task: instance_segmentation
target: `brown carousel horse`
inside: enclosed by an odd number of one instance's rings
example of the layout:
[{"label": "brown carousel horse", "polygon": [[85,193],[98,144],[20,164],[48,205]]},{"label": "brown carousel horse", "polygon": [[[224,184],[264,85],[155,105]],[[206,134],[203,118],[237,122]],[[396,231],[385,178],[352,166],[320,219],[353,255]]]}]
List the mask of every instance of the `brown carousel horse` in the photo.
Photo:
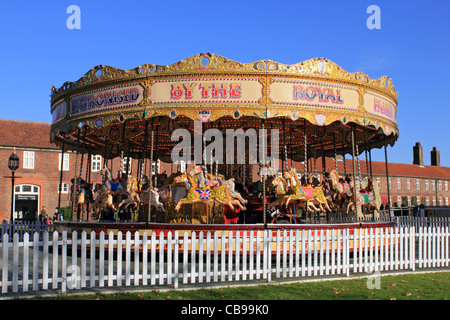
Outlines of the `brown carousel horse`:
[{"label": "brown carousel horse", "polygon": [[278,206],[282,205],[286,195],[287,195],[288,189],[286,180],[282,177],[281,177],[276,176],[272,181],[272,185],[274,186],[274,191],[276,195],[276,199],[270,203],[268,204],[267,209],[271,209],[277,206]]},{"label": "brown carousel horse", "polygon": [[351,185],[348,178],[345,179],[339,178],[339,173],[334,169],[330,171],[329,176],[331,180],[331,191],[334,204],[340,209],[342,213],[348,214],[350,209],[354,204],[352,200],[352,190]]},{"label": "brown carousel horse", "polygon": [[333,190],[335,191],[334,197],[334,201],[342,210],[343,213],[344,211],[347,215],[351,209],[355,210],[357,206],[361,206],[362,212],[365,216],[365,211],[370,211],[377,207],[375,200],[372,183],[371,179],[368,179],[367,187],[363,189],[357,190],[355,195],[356,199],[356,205],[353,199],[353,182],[348,179],[345,180],[339,179],[339,176],[336,170],[332,170],[330,173],[330,177],[332,181]]}]

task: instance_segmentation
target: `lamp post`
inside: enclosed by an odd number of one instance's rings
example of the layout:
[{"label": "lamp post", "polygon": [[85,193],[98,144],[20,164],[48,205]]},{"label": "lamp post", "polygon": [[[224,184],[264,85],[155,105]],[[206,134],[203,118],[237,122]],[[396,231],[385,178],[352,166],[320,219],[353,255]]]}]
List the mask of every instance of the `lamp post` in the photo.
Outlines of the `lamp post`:
[{"label": "lamp post", "polygon": [[8,160],[8,166],[12,173],[11,179],[12,179],[11,199],[11,214],[10,221],[13,222],[14,218],[13,214],[14,206],[14,176],[15,170],[17,170],[19,166],[19,158],[16,153],[14,148],[13,152],[10,156]]}]

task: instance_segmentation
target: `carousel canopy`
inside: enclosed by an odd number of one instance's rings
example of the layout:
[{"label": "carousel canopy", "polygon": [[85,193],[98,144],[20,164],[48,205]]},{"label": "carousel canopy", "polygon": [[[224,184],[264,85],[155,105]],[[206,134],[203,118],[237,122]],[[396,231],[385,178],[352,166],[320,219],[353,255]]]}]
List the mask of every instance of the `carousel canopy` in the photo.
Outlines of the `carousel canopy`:
[{"label": "carousel canopy", "polygon": [[387,144],[393,145],[398,137],[397,117],[397,94],[391,80],[385,76],[373,80],[362,72],[350,73],[326,58],[315,58],[288,66],[268,59],[250,63],[240,63],[214,54],[202,53],[167,66],[151,64],[142,65],[130,70],[124,70],[102,65],[94,67],[75,82],[66,82],[59,88],[52,87],[51,100],[51,112],[53,117],[50,140],[69,150],[77,150],[114,158],[124,149],[133,157],[146,156],[152,139],[157,159],[170,162],[170,152],[177,142],[172,141],[171,134],[176,128],[185,128],[194,133],[194,121],[201,121],[204,129],[217,128],[223,131],[230,128],[253,128],[280,129],[280,144],[288,145],[289,158],[300,161],[304,159],[304,147],[313,150],[307,156],[330,156],[352,152],[352,139],[358,147],[358,152],[373,148],[379,148]]}]

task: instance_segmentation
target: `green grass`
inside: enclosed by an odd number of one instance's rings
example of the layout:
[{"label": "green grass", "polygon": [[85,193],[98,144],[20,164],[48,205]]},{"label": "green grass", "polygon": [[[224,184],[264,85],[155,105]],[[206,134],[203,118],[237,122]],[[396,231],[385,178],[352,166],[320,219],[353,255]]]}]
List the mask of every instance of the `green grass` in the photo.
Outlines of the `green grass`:
[{"label": "green grass", "polygon": [[231,287],[215,289],[187,290],[173,290],[161,292],[154,291],[150,292],[127,293],[67,296],[60,296],[53,299],[86,300],[170,300],[174,301],[181,300],[447,300],[450,295],[450,272],[439,272],[435,273],[429,273],[409,274],[381,277],[379,283],[379,289],[367,289],[367,278],[343,280],[332,280],[316,282],[308,282],[288,284],[241,287]]}]

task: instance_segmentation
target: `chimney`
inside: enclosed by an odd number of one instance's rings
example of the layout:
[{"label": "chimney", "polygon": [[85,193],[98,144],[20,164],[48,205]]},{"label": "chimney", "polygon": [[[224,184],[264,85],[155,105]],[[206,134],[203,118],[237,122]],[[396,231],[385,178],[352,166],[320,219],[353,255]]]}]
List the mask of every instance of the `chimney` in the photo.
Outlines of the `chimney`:
[{"label": "chimney", "polygon": [[423,149],[420,143],[421,142],[416,142],[415,146],[413,148],[413,164],[420,165],[418,166],[422,166],[424,165],[423,158]]},{"label": "chimney", "polygon": [[431,165],[434,166],[440,166],[440,151],[437,150],[436,147],[433,147],[433,150],[431,152]]}]

